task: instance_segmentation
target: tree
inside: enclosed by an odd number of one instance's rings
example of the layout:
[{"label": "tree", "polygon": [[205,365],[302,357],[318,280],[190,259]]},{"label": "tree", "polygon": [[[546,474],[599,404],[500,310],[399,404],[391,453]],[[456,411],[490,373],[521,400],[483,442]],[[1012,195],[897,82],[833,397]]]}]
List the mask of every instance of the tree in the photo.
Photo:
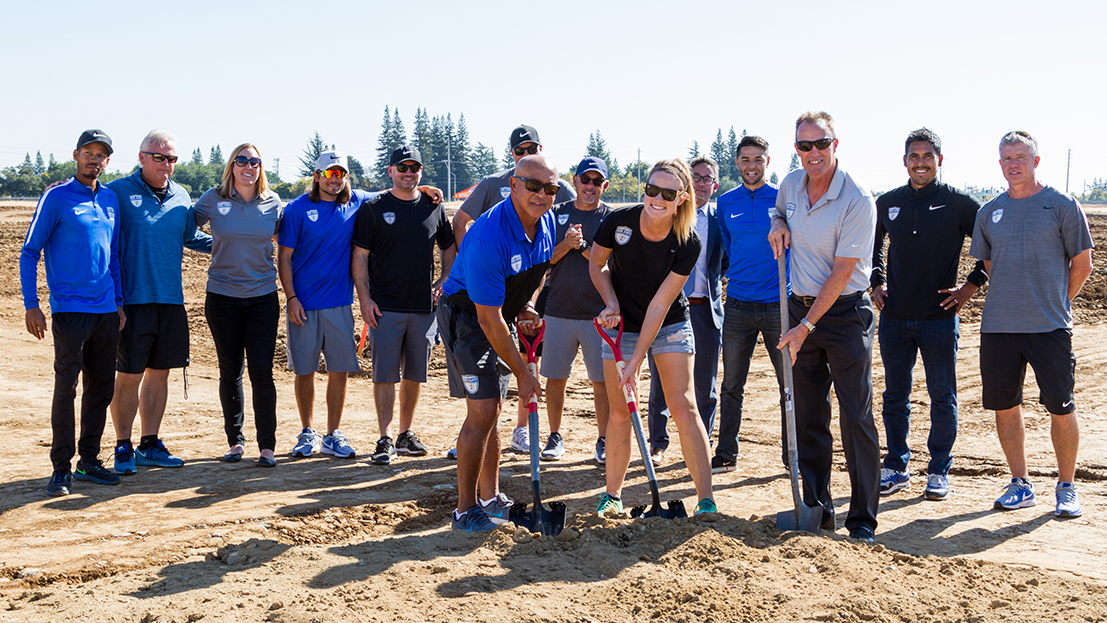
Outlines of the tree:
[{"label": "tree", "polygon": [[406,134],[398,109],[394,111],[394,114],[390,114],[389,108],[386,104],[382,125],[382,129],[378,139],[377,155],[374,170],[368,174],[382,187],[388,186],[390,181],[387,175],[387,169],[392,150],[406,142]]},{"label": "tree", "polygon": [[689,160],[693,159],[700,156],[700,150],[699,146],[698,141],[694,141],[692,145],[689,150]]},{"label": "tree", "polygon": [[454,191],[468,187],[472,184],[473,172],[472,174],[474,156],[469,141],[469,135],[463,112],[461,113],[457,124],[452,156],[454,163]]},{"label": "tree", "polygon": [[789,167],[787,172],[790,172],[800,168],[800,161],[797,153],[793,153]]},{"label": "tree", "polygon": [[306,146],[300,159],[301,164],[300,175],[303,177],[311,177],[315,170],[315,164],[319,157],[327,148],[318,131],[315,131],[313,136]]},{"label": "tree", "polygon": [[42,176],[41,175],[45,173],[47,169],[43,158],[40,151],[37,151],[35,161],[33,169],[34,174]]},{"label": "tree", "polygon": [[778,185],[779,183],[779,178],[777,173],[773,172],[770,177],[770,183],[774,185]]},{"label": "tree", "polygon": [[221,150],[221,146],[217,144],[216,146],[212,147],[209,157],[208,164],[223,167],[225,163]]},{"label": "tree", "polygon": [[197,165],[203,165],[204,163],[202,154],[201,150],[197,147],[192,154],[190,163]]},{"label": "tree", "polygon": [[474,178],[478,180],[482,178],[497,172],[498,162],[495,156],[494,151],[490,146],[486,146],[478,142],[477,146],[474,152],[474,161],[473,172]]},{"label": "tree", "polygon": [[449,190],[454,179],[454,161],[457,155],[454,150],[455,132],[451,116],[448,112],[446,117],[438,116],[434,117],[431,124],[432,130],[434,151],[438,165],[437,174],[434,185],[440,188]]},{"label": "tree", "polygon": [[[727,136],[726,150],[730,156],[726,161],[726,165],[724,176],[729,177],[735,180],[740,179],[740,174],[735,161],[739,142],[740,142],[732,125]],[[719,165],[724,165],[721,161]]]},{"label": "tree", "polygon": [[716,137],[710,147],[710,156],[720,167],[719,178],[728,177],[734,178],[730,173],[733,167],[732,162],[734,155],[729,152],[726,142],[724,141],[721,129],[719,129]]},{"label": "tree", "polygon": [[438,155],[434,151],[432,130],[429,118],[425,109],[417,108],[412,138],[413,146],[420,151],[423,161],[423,179],[429,181],[435,179],[437,166],[434,161],[438,159]]},{"label": "tree", "polygon": [[501,160],[501,165],[506,169],[511,169],[515,167],[515,161],[509,141],[506,145]]},{"label": "tree", "polygon": [[49,153],[47,172],[54,170],[58,165],[58,164],[54,157],[53,153]]}]

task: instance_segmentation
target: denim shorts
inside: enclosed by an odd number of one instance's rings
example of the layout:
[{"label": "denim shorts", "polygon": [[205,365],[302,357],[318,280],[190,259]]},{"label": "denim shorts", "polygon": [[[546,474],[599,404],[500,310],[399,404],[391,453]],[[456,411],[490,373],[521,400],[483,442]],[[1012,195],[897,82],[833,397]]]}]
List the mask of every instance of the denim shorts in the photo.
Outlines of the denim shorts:
[{"label": "denim shorts", "polygon": [[[695,354],[695,340],[690,320],[668,325],[661,327],[648,350],[648,354],[655,356],[662,354],[675,353]],[[632,355],[639,339],[639,333],[624,332],[621,341],[620,348],[624,361]],[[604,359],[614,360],[614,353],[605,340],[602,349]],[[614,339],[617,334],[617,329],[605,329],[608,336]]]}]

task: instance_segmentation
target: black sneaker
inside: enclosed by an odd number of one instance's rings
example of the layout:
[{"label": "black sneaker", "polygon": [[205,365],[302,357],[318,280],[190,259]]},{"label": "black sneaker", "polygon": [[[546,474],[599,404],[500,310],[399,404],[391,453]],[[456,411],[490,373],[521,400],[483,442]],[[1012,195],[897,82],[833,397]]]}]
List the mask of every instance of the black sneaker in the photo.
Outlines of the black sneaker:
[{"label": "black sneaker", "polygon": [[83,480],[105,485],[119,485],[121,480],[120,476],[106,469],[98,459],[91,463],[78,462],[73,477],[78,480]]},{"label": "black sneaker", "polygon": [[47,485],[46,490],[49,495],[56,496],[62,496],[70,494],[71,484],[71,473],[67,471],[65,472],[55,472],[52,476]]},{"label": "black sneaker", "polygon": [[859,526],[849,531],[849,538],[863,542],[871,545],[875,543],[875,534],[873,530],[865,526]]},{"label": "black sneaker", "polygon": [[383,437],[377,442],[375,450],[371,457],[371,462],[375,464],[388,465],[396,456],[396,449],[390,437]]},{"label": "black sneaker", "polygon": [[713,474],[735,471],[736,467],[736,460],[732,459],[727,459],[721,456],[717,455],[712,458],[711,465]]},{"label": "black sneaker", "polygon": [[411,456],[422,456],[428,454],[428,448],[418,439],[413,431],[409,430],[400,434],[397,438],[395,444],[395,453]]}]

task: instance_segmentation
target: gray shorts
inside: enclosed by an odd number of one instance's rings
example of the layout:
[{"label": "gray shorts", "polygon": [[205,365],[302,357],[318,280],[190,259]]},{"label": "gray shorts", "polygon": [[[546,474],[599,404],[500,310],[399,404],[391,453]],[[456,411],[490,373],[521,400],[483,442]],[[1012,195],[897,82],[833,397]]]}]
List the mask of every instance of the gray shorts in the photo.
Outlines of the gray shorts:
[{"label": "gray shorts", "polygon": [[592,320],[575,320],[547,316],[543,319],[545,324],[544,345],[544,353],[541,363],[541,375],[548,378],[559,379],[568,379],[571,374],[574,361],[579,347],[582,353],[588,377],[591,382],[604,382],[601,345],[603,341],[597,332]]},{"label": "gray shorts", "polygon": [[[695,345],[694,334],[689,319],[678,323],[662,326],[648,349],[648,354],[655,356],[662,354],[674,353],[695,354]],[[620,350],[624,360],[632,356],[640,336],[639,333],[624,332],[620,344]],[[602,345],[603,359],[615,360],[613,351],[605,340]],[[613,340],[617,334],[617,329],[609,329],[605,331]]]},{"label": "gray shorts", "polygon": [[[487,339],[480,325],[476,314],[455,306],[446,299],[439,302],[437,313],[439,329],[446,354],[450,396],[456,398],[505,400],[512,373],[507,365],[503,362]],[[515,329],[509,324],[513,339]]]},{"label": "gray shorts", "polygon": [[422,313],[411,313],[383,311],[376,328],[370,330],[370,342],[372,366],[372,379],[374,383],[399,383],[402,369],[402,379],[419,383],[426,383],[428,376],[428,365],[437,328],[436,318],[434,312]]},{"label": "gray shorts", "polygon": [[360,370],[357,355],[352,306],[347,305],[328,309],[305,311],[307,318],[302,327],[287,321],[287,343],[286,348],[289,370],[300,376],[318,372],[320,353],[322,353],[328,372],[355,372]]}]

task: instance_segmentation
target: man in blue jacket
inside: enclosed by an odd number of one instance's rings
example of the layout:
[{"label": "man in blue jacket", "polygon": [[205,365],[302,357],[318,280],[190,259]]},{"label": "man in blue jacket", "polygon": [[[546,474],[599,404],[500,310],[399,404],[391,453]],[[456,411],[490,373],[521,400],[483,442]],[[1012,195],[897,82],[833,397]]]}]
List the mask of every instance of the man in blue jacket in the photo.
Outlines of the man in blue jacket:
[{"label": "man in blue jacket", "polygon": [[[97,456],[113,389],[116,350],[120,331],[126,323],[120,284],[116,195],[97,181],[112,155],[111,139],[101,130],[87,130],[80,137],[73,155],[77,165],[75,177],[46,191],[41,197],[30,224],[20,256],[20,275],[27,330],[38,339],[45,337],[46,319],[39,306],[37,275],[39,257],[44,255],[50,302],[55,355],[55,383],[51,415],[53,474],[47,485],[47,494],[68,495],[72,484],[71,459],[79,451],[75,478],[101,484],[116,485],[120,477],[104,468]],[[78,375],[83,377],[80,439],[74,448],[75,424],[74,405]]]},{"label": "man in blue jacket", "polygon": [[[184,304],[181,271],[184,248],[211,253],[211,237],[196,229],[189,192],[171,179],[177,159],[176,138],[165,130],[153,130],[142,141],[138,156],[140,169],[130,176],[112,181],[105,186],[117,195],[119,203],[119,247],[124,309],[129,321],[121,333],[116,363],[115,392],[110,406],[116,435],[113,470],[118,474],[134,474],[138,466],[181,467],[184,461],[170,453],[158,436],[167,403],[169,373],[172,368],[186,368],[189,363],[189,326]],[[132,443],[132,430],[136,413],[141,414],[140,441],[137,450]]]}]

